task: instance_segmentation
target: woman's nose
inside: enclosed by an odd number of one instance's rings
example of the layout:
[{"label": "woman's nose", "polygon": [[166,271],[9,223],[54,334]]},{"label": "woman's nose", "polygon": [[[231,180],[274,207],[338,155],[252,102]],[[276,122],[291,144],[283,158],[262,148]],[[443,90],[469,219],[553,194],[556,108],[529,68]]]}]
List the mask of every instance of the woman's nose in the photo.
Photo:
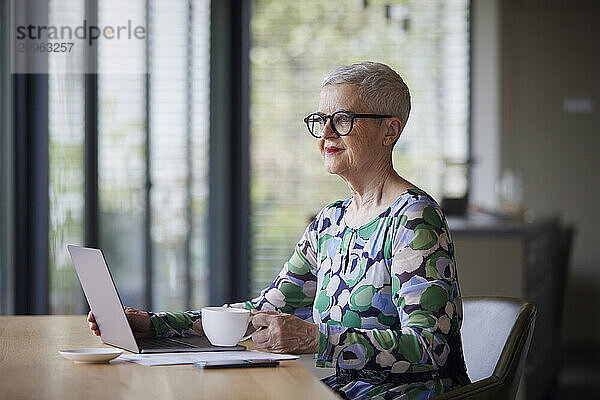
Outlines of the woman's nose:
[{"label": "woman's nose", "polygon": [[338,137],[332,128],[332,120],[328,119],[322,130],[321,135],[322,139],[331,138],[336,138]]}]

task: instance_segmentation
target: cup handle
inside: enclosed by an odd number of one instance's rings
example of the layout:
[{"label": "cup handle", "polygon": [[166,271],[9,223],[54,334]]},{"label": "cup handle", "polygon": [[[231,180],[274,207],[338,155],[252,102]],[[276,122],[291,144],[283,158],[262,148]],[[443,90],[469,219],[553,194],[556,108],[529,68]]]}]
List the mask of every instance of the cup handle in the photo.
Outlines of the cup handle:
[{"label": "cup handle", "polygon": [[240,341],[244,341],[250,339],[251,339],[252,335],[252,333],[259,331],[265,328],[263,327],[258,327],[260,328],[254,331],[250,334],[245,336],[241,339],[240,340]]},{"label": "cup handle", "polygon": [[246,336],[245,336],[240,339],[240,343],[242,341],[245,341],[251,339],[252,335],[251,334]]}]

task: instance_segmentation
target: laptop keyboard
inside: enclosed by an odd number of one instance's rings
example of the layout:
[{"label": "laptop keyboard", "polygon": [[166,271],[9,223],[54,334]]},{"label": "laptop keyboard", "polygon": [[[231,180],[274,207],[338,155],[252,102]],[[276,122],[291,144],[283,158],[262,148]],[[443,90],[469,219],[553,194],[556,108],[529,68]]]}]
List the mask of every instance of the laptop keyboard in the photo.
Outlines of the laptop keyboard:
[{"label": "laptop keyboard", "polygon": [[197,346],[181,341],[175,339],[169,338],[151,338],[147,339],[141,339],[137,341],[139,347],[143,349],[159,349],[178,348],[187,347],[192,348],[196,348]]}]

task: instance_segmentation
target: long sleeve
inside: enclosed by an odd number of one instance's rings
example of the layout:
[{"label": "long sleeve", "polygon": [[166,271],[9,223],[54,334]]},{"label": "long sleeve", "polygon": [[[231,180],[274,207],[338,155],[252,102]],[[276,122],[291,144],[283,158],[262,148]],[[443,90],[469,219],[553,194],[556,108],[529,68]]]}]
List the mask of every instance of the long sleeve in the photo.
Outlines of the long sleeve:
[{"label": "long sleeve", "polygon": [[[462,315],[462,306],[457,282],[452,243],[442,212],[434,202],[422,199],[408,204],[400,214],[390,219],[383,245],[383,255],[391,277],[391,301],[396,309],[399,320],[387,329],[366,329],[359,324],[353,327],[343,319],[341,324],[319,322],[320,336],[317,366],[337,366],[348,369],[390,369],[392,373],[419,372],[437,369],[444,365],[450,351],[447,335],[459,332]],[[354,307],[359,307],[361,293],[354,289],[352,295],[356,297]]]},{"label": "long sleeve", "polygon": [[[305,230],[290,259],[284,263],[283,268],[270,286],[263,290],[259,296],[249,301],[231,304],[228,306],[248,309],[271,310],[293,314],[303,319],[307,320],[312,318],[312,304],[314,299],[317,279],[315,270],[317,241],[316,234],[316,217]],[[157,336],[162,337],[179,336],[202,335],[201,312],[196,311],[149,313]]]},{"label": "long sleeve", "polygon": [[317,256],[317,234],[316,230],[318,215],[306,228],[302,237],[296,246],[290,259],[284,265],[282,269],[270,286],[263,290],[259,296],[249,301],[234,304],[230,306],[249,309],[270,310],[292,314],[304,320],[312,320],[312,305],[315,297],[317,278],[316,274]]}]

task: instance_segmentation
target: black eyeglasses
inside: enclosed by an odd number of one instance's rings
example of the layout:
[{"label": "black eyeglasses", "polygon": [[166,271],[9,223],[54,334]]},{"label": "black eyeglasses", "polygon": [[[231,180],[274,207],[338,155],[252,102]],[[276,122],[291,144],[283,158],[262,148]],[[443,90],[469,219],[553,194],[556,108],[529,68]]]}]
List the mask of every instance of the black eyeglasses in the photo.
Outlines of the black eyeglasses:
[{"label": "black eyeglasses", "polygon": [[341,137],[347,135],[351,132],[355,118],[389,118],[394,117],[389,115],[371,114],[357,114],[343,110],[339,110],[330,115],[326,115],[321,113],[313,113],[304,118],[304,122],[306,123],[309,133],[316,138],[321,138],[321,134],[326,124],[328,119],[331,120],[331,127],[334,133]]}]

